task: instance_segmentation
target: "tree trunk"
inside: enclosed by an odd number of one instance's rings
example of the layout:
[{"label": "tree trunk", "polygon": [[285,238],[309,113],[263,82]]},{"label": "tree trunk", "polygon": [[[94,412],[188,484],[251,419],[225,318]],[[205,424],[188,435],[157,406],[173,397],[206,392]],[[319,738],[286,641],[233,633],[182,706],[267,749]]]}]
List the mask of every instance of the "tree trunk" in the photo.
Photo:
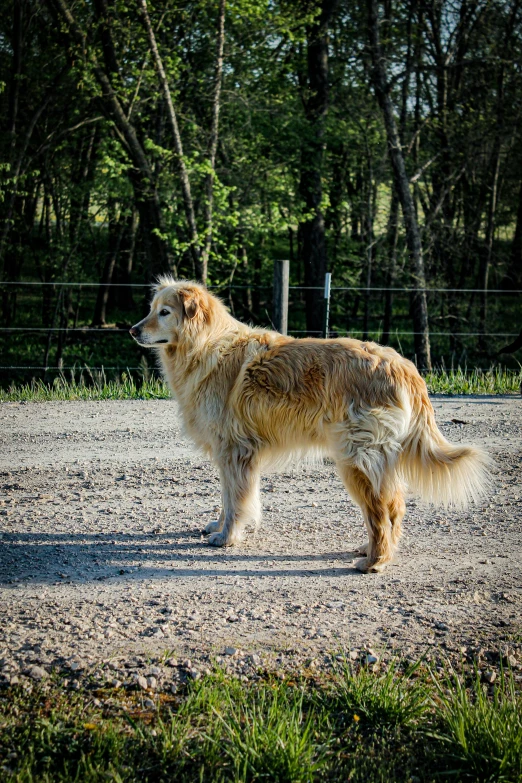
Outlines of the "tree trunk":
[{"label": "tree trunk", "polygon": [[322,0],[320,13],[307,28],[307,63],[306,86],[309,97],[303,99],[307,128],[301,145],[301,166],[299,191],[306,213],[311,216],[299,224],[300,249],[304,272],[307,331],[317,336],[323,332],[323,289],[327,263],[327,256],[324,217],[321,206],[323,194],[322,179],[324,160],[324,143],[325,122],[328,109],[328,34],[329,26],[337,6],[338,0]]},{"label": "tree trunk", "polygon": [[[65,0],[47,0],[48,5],[53,14],[56,10],[68,28],[71,38],[81,47],[91,64],[94,75],[101,88],[102,96],[101,100],[106,114],[112,119],[120,137],[124,143],[134,165],[129,175],[135,193],[136,205],[140,213],[141,224],[146,242],[150,276],[173,269],[174,265],[171,250],[164,238],[164,223],[154,175],[150,163],[134,126],[130,120],[112,86],[110,75],[114,62],[105,63],[106,70],[100,65],[92,48],[87,41],[86,36],[75,20]],[[107,44],[104,48],[104,56],[107,56]]]},{"label": "tree trunk", "polygon": [[365,288],[364,295],[363,329],[362,340],[368,340],[369,332],[369,323],[371,294],[370,290],[372,279],[374,256],[374,233],[373,229],[374,219],[374,194],[373,169],[370,150],[367,150],[368,160],[368,180],[367,207],[365,219],[366,268],[364,278],[364,286]]},{"label": "tree trunk", "polygon": [[194,207],[188,174],[185,164],[182,142],[176,115],[168,82],[161,58],[158,50],[156,40],[147,9],[146,0],[137,0],[148,37],[151,50],[163,93],[167,106],[167,110],[173,136],[182,191],[185,214],[188,226],[191,245],[191,251],[198,279],[203,280],[203,271],[201,259],[201,251],[196,223]]},{"label": "tree trunk", "polygon": [[392,319],[393,299],[393,293],[390,289],[394,287],[397,258],[398,233],[398,210],[399,204],[395,189],[392,193],[387,234],[388,256],[388,263],[385,280],[386,287],[383,326],[381,338],[381,343],[388,344],[390,340],[390,335]]},{"label": "tree trunk", "polygon": [[97,298],[92,322],[91,326],[104,326],[106,323],[106,312],[109,293],[109,287],[112,282],[113,274],[120,247],[123,234],[125,230],[125,222],[122,217],[116,218],[116,205],[111,198],[108,210],[109,214],[108,245],[105,264],[102,275],[101,284],[98,288]]},{"label": "tree trunk", "polygon": [[521,182],[519,192],[516,225],[514,236],[511,248],[510,261],[510,265],[507,277],[510,285],[517,287],[522,283],[522,180]]},{"label": "tree trunk", "polygon": [[497,121],[490,169],[492,173],[490,188],[490,195],[486,225],[485,252],[482,256],[479,274],[479,286],[482,290],[480,297],[479,320],[479,348],[483,351],[488,351],[488,341],[486,337],[487,327],[487,293],[492,256],[495,227],[502,144],[504,105],[504,62],[500,67],[497,83]]},{"label": "tree trunk", "polygon": [[368,8],[368,22],[369,44],[372,62],[372,81],[376,96],[383,115],[388,143],[388,149],[393,175],[394,185],[402,210],[406,234],[406,240],[411,262],[412,279],[414,290],[412,294],[412,311],[414,331],[414,341],[416,360],[421,369],[431,369],[431,362],[427,303],[425,290],[426,285],[421,238],[408,178],[405,167],[404,157],[390,96],[390,91],[380,41],[379,30],[378,7],[376,0],[367,0]]},{"label": "tree trunk", "polygon": [[221,86],[223,66],[225,11],[226,0],[220,0],[218,23],[218,38],[215,73],[215,82],[212,109],[212,117],[209,148],[208,153],[209,172],[207,173],[205,185],[205,206],[204,213],[205,239],[201,257],[201,278],[203,283],[207,283],[209,257],[212,240],[213,200],[213,187],[215,172],[215,161],[217,149]]},{"label": "tree trunk", "polygon": [[124,237],[124,248],[120,250],[120,257],[122,260],[120,272],[120,281],[125,285],[117,290],[116,302],[118,306],[127,311],[132,311],[134,307],[133,289],[130,285],[135,253],[136,243],[139,221],[139,213],[134,205],[132,211],[127,220],[127,224]]}]

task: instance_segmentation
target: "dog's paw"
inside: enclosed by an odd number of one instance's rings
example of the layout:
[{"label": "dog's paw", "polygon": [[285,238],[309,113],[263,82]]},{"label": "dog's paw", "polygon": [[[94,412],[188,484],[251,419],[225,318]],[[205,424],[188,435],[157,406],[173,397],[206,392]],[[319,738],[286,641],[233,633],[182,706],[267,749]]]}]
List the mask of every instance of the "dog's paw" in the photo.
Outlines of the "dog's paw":
[{"label": "dog's paw", "polygon": [[237,540],[229,536],[228,538],[221,532],[214,532],[208,537],[207,542],[210,546],[221,547],[232,546]]},{"label": "dog's paw", "polygon": [[362,545],[355,550],[356,554],[365,556],[368,554],[368,550],[370,545],[368,541],[366,544]]},{"label": "dog's paw", "polygon": [[222,525],[222,524],[219,520],[215,520],[206,525],[204,529],[204,533],[207,534],[215,533],[216,532],[220,532]]},{"label": "dog's paw", "polygon": [[364,558],[356,563],[356,567],[360,572],[365,573],[379,573],[384,571],[386,567],[386,563],[372,562],[368,558]]}]

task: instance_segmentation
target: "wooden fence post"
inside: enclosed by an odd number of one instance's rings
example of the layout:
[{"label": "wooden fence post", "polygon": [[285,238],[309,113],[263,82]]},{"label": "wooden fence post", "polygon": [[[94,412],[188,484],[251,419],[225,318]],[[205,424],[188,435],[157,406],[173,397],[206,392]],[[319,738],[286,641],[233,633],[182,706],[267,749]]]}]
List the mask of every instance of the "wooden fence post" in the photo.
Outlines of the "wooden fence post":
[{"label": "wooden fence post", "polygon": [[273,288],[273,324],[276,330],[282,334],[286,335],[288,331],[288,304],[289,282],[289,260],[275,260],[274,265]]}]

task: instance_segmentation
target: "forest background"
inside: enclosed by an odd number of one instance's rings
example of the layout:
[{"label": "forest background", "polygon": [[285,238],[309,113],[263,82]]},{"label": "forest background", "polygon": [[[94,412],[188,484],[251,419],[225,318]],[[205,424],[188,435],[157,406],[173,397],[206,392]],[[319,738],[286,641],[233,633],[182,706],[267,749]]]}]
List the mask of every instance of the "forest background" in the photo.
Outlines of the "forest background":
[{"label": "forest background", "polygon": [[320,0],[215,0],[131,0],[16,0],[2,3],[0,14],[0,384],[36,376],[52,379],[55,368],[111,367],[145,373],[151,361],[123,332],[146,313],[150,283],[159,272],[203,280],[224,298],[237,318],[271,326],[274,260],[290,258],[290,334],[322,334],[324,273],[332,272],[331,333],[373,339],[393,345],[425,368],[441,365],[488,367],[497,362],[516,368],[516,355],[498,355],[522,328],[522,17],[521,0]]}]

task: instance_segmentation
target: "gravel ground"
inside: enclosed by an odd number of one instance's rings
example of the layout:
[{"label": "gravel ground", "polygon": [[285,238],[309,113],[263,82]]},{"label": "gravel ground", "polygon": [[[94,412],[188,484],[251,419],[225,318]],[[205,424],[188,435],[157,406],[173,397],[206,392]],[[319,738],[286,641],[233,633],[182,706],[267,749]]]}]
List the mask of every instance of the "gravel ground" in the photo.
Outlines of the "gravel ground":
[{"label": "gravel ground", "polygon": [[344,647],[355,657],[401,655],[412,658],[425,651],[429,657],[476,657],[490,670],[504,656],[522,679],[521,575],[522,467],[522,400],[513,397],[433,398],[440,428],[450,440],[483,444],[497,461],[495,487],[488,501],[463,513],[429,509],[410,499],[402,544],[395,563],[383,574],[361,575],[355,568],[355,548],[365,540],[360,513],[347,497],[331,464],[266,476],[262,484],[264,524],[237,549],[208,548],[200,531],[218,512],[219,486],[215,469],[188,446],[181,436],[176,406],[172,401],[1,403],[0,410],[0,675],[7,683],[24,674],[39,680],[56,667],[67,667],[73,677],[103,663],[115,683],[142,681],[138,687],[153,689],[167,677],[166,657],[179,657],[178,677],[196,676],[213,659],[247,674],[258,665],[294,666],[324,661]]}]

